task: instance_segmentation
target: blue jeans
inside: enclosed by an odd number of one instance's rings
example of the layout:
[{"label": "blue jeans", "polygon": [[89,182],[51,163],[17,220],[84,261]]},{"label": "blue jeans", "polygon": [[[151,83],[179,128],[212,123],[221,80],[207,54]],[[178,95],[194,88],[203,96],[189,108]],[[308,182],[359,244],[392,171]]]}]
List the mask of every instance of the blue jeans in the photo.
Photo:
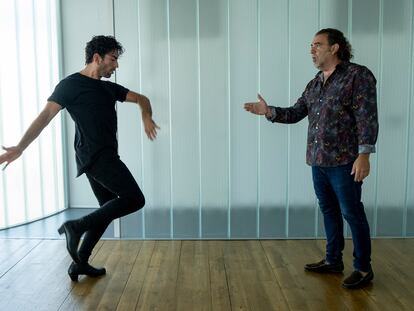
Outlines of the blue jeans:
[{"label": "blue jeans", "polygon": [[326,260],[330,263],[337,263],[342,262],[342,252],[344,248],[343,223],[342,215],[349,225],[352,233],[352,237],[354,245],[354,258],[353,265],[355,270],[367,272],[371,269],[371,243],[369,227],[361,198],[361,190],[362,182],[354,182],[354,175],[350,175],[353,163],[336,167],[326,167],[312,166],[313,183],[316,195],[318,199],[320,208],[324,218],[324,223],[327,240],[326,251]]}]

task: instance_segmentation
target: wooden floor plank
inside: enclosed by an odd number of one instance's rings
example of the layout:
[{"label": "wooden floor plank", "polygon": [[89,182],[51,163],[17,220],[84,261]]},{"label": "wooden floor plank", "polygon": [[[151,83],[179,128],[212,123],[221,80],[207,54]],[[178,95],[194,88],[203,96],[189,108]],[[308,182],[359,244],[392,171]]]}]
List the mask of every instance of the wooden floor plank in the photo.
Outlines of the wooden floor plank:
[{"label": "wooden floor plank", "polygon": [[135,310],[164,310],[168,311],[172,310],[176,310],[176,291],[177,277],[180,258],[181,246],[182,241],[157,241],[155,247],[150,263],[137,306]]},{"label": "wooden floor plank", "polygon": [[[346,306],[349,310],[375,310],[379,307],[375,302],[368,294],[365,290],[348,290],[342,287],[343,279],[350,275],[354,269],[353,268],[353,247],[352,240],[346,239],[345,243],[345,247],[343,255],[343,259],[345,268],[343,274],[338,274],[336,280],[332,278],[325,278],[328,285],[331,284],[331,288],[338,288],[338,301]],[[310,249],[317,251],[324,256],[326,248],[326,242],[323,240],[317,240],[310,244]]]},{"label": "wooden floor plank", "polygon": [[225,248],[227,241],[208,241],[209,268],[210,278],[210,282],[211,304],[212,310],[222,311],[226,311],[231,309],[229,290],[227,279],[227,274],[225,266],[224,254]]},{"label": "wooden floor plank", "polygon": [[[385,240],[377,239],[372,240],[372,265],[375,277],[373,282],[362,290],[358,291],[350,291],[344,290],[344,294],[348,299],[344,301],[352,307],[362,308],[365,310],[375,310],[380,307],[386,310],[395,308],[401,310],[410,310],[414,301],[414,296],[410,287],[414,282],[410,273],[410,264],[406,264],[405,269],[400,270],[406,263],[410,262],[414,259],[414,255],[402,255],[402,253],[393,251],[394,245],[399,249],[403,249],[402,245],[397,244],[401,241],[408,241],[403,239],[387,239]],[[345,243],[344,256],[344,262],[345,266],[344,277],[348,276],[353,270],[353,244],[351,239],[347,239]],[[324,251],[325,245],[325,241],[318,241],[317,243],[320,249]],[[398,257],[402,267],[394,261]],[[377,295],[378,291],[382,294]]]},{"label": "wooden floor plank", "polygon": [[102,246],[93,259],[91,264],[95,266],[104,266],[108,272],[104,277],[96,278],[83,277],[79,282],[75,284],[74,288],[61,307],[61,310],[72,310],[74,305],[82,305],[91,310],[98,310],[102,309],[115,310],[120,300],[126,284],[128,280],[140,248],[143,243],[140,241],[104,241]]},{"label": "wooden floor plank", "polygon": [[[413,257],[409,260],[410,256],[404,256],[400,251],[395,253],[394,248],[401,240],[373,240],[373,251],[372,262],[375,278],[371,286],[364,290],[377,304],[387,308],[392,308],[404,310],[409,310],[413,308],[414,302],[414,296],[412,286],[414,282],[413,276],[414,270],[412,267]],[[398,249],[404,250],[401,242]],[[376,294],[377,291],[381,293],[380,295]]]},{"label": "wooden floor plank", "polygon": [[228,278],[232,308],[234,310],[279,310],[287,309],[287,305],[285,299],[277,281],[272,273],[270,264],[264,254],[259,241],[229,241],[225,256],[226,270],[228,274]]},{"label": "wooden floor plank", "polygon": [[0,278],[4,274],[9,270],[21,260],[33,249],[41,242],[41,240],[23,239],[0,239]]},{"label": "wooden floor plank", "polygon": [[176,290],[177,302],[177,310],[211,310],[211,301],[210,284],[209,267],[208,244],[201,241],[183,241],[182,243],[179,267],[177,279],[177,286]]},{"label": "wooden floor plank", "polygon": [[303,260],[312,256],[305,250],[301,244],[294,241],[280,241],[283,243],[271,243],[274,241],[262,241],[263,246],[284,294],[288,303],[292,310],[325,310],[327,305],[332,304],[336,298],[330,296],[329,288],[324,281],[317,275],[312,274],[308,275],[304,272],[303,266],[304,264]]},{"label": "wooden floor plank", "polygon": [[241,269],[242,265],[244,267],[243,255],[238,250],[238,248],[243,247],[243,241],[232,241],[232,243],[226,243],[225,254],[225,264],[231,304],[232,310],[249,310],[248,292],[244,285],[247,281],[244,276],[240,274]]},{"label": "wooden floor plank", "polygon": [[68,293],[73,285],[67,281],[67,277],[64,272],[71,261],[65,247],[65,241],[61,240],[44,240],[39,244],[26,256],[0,279],[0,310],[57,310]]},{"label": "wooden floor plank", "polygon": [[117,310],[121,311],[126,310],[135,310],[139,300],[149,265],[151,259],[153,254],[156,241],[144,241],[139,252],[135,262],[129,278],[125,287],[121,298],[117,307]]}]

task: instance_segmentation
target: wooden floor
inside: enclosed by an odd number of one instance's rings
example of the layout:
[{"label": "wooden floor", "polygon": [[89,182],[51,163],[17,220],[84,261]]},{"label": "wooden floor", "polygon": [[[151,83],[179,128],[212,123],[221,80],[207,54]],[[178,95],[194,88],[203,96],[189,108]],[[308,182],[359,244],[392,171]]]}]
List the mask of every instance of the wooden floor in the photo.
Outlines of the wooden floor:
[{"label": "wooden floor", "polygon": [[97,266],[106,266],[108,274],[98,279],[82,277],[78,283],[71,282],[66,272],[71,261],[66,252],[65,240],[0,239],[0,310],[205,310],[394,310],[414,310],[414,239],[386,239],[373,241],[373,265],[375,276],[373,284],[362,290],[346,290],[341,287],[342,278],[352,271],[352,242],[347,240],[345,254],[345,275],[320,275],[304,272],[303,267],[305,263],[321,259],[324,253],[324,241],[304,240],[220,241],[100,241],[94,251],[92,263]]}]

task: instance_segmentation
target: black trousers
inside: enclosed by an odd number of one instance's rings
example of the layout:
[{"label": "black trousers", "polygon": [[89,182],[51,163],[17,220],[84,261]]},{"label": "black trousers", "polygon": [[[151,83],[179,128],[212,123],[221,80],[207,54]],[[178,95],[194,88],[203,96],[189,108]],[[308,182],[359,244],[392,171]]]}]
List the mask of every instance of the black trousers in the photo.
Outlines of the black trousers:
[{"label": "black trousers", "polygon": [[136,182],[129,170],[116,154],[104,154],[99,157],[91,167],[89,167],[85,173],[88,179],[92,189],[99,203],[100,208],[93,212],[79,219],[80,225],[85,233],[83,241],[80,246],[78,253],[81,262],[87,262],[92,251],[110,223],[115,219],[137,211],[145,205],[145,199],[142,192]]}]

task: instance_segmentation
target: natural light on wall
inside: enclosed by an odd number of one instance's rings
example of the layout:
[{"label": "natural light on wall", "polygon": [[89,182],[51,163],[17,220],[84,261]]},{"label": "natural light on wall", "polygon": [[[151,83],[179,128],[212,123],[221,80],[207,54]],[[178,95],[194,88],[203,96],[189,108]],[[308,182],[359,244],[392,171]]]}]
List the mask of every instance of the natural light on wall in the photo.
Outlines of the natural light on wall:
[{"label": "natural light on wall", "polygon": [[[57,27],[57,0],[0,0],[0,37],[2,41],[0,52],[0,142],[2,146],[12,146],[17,144],[25,131],[44,106],[48,97],[59,79]],[[57,212],[65,208],[64,195],[61,122],[60,113],[30,146],[25,151],[22,157],[9,165],[6,170],[0,172],[0,229],[31,221]]]}]

